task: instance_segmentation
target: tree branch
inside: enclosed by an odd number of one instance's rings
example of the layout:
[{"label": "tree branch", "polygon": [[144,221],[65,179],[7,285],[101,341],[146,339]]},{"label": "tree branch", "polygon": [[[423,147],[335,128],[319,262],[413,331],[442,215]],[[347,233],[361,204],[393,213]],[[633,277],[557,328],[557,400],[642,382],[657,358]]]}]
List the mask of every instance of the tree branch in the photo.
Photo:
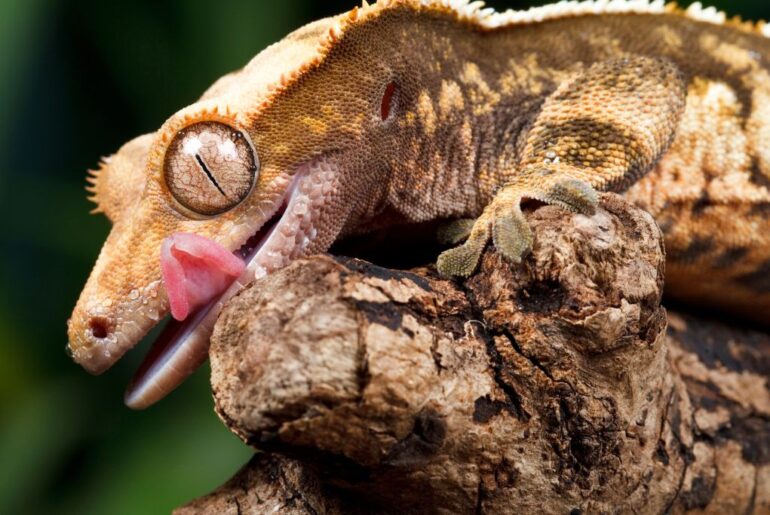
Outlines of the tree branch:
[{"label": "tree branch", "polygon": [[670,337],[665,336],[666,312],[660,307],[664,261],[661,234],[650,215],[607,193],[596,216],[572,215],[553,207],[542,207],[528,217],[536,237],[533,252],[522,265],[510,266],[490,248],[476,274],[460,283],[439,278],[431,267],[399,272],[357,260],[319,256],[299,261],[249,287],[230,303],[218,321],[211,345],[212,385],[218,413],[228,428],[249,444],[264,451],[219,490],[180,509],[177,513],[263,513],[277,507],[281,513],[521,513],[678,512],[703,508],[723,514],[770,510],[770,339],[757,333],[732,331],[715,324],[672,315]]}]

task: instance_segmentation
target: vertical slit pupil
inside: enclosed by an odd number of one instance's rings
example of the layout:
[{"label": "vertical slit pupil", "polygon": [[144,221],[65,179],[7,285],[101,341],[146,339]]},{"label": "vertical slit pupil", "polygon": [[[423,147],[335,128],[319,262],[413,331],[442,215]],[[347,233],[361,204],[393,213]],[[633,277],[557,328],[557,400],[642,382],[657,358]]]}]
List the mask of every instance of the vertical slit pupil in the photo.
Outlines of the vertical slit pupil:
[{"label": "vertical slit pupil", "polygon": [[383,121],[387,120],[390,114],[391,110],[393,97],[396,90],[397,86],[395,82],[390,82],[386,87],[382,98],[381,107],[381,117]]}]

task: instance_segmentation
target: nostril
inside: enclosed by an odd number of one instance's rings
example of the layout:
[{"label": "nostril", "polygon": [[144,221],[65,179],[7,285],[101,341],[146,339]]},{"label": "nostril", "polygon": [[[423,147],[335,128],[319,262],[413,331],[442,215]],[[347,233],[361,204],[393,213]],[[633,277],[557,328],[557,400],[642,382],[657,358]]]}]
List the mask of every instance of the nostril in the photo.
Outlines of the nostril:
[{"label": "nostril", "polygon": [[109,333],[109,328],[108,321],[101,317],[93,317],[89,322],[89,328],[93,337],[97,339],[102,339],[107,337]]}]

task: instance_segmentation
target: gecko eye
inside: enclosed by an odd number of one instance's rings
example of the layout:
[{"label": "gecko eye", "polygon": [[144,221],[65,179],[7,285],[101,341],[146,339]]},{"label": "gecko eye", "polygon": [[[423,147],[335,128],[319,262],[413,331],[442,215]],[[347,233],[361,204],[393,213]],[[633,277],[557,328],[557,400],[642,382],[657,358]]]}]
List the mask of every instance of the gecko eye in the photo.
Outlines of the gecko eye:
[{"label": "gecko eye", "polygon": [[164,159],[164,176],[166,184],[175,199],[184,207],[196,213],[209,216],[222,213],[234,207],[246,198],[255,183],[259,165],[258,158],[250,142],[244,133],[220,122],[198,122],[179,131],[169,145]]},{"label": "gecko eye", "polygon": [[390,82],[385,88],[381,102],[380,113],[382,121],[385,121],[389,119],[394,104],[397,100],[398,92],[398,85],[394,82]]}]

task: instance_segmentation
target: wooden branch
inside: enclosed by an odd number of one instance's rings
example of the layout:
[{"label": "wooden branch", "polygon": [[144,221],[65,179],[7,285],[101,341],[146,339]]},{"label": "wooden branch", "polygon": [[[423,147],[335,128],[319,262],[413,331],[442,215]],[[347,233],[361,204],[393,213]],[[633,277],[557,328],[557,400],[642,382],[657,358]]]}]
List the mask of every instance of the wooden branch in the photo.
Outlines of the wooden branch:
[{"label": "wooden branch", "polygon": [[667,338],[665,312],[660,306],[664,261],[661,233],[650,216],[608,193],[595,217],[572,215],[551,206],[538,209],[529,218],[536,236],[534,251],[521,266],[509,266],[490,248],[476,274],[462,283],[441,279],[429,268],[398,272],[357,260],[319,256],[299,261],[253,285],[231,301],[216,325],[211,348],[212,384],[218,413],[228,428],[250,445],[269,454],[259,454],[222,488],[179,509],[177,513],[340,513],[662,513],[704,509],[713,513],[759,513],[770,510],[770,338],[675,315]]}]

